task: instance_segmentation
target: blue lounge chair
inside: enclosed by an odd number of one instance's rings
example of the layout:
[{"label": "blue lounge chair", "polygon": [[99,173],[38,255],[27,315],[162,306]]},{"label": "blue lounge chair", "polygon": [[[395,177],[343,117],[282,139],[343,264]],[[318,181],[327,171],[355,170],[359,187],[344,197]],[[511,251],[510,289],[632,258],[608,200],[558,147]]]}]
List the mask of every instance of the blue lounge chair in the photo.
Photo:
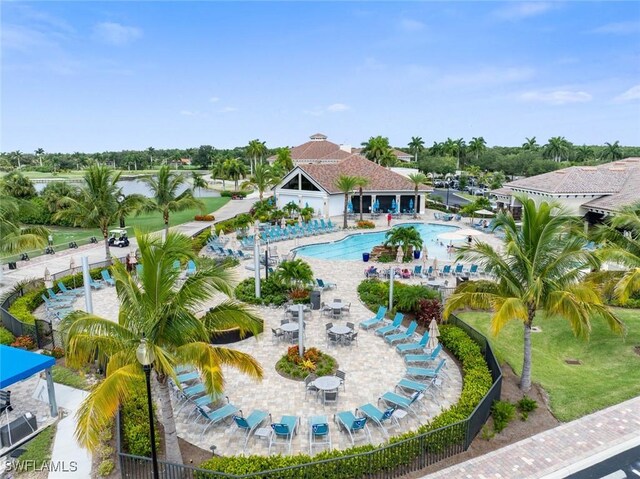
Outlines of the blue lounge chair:
[{"label": "blue lounge chair", "polygon": [[417,363],[426,363],[434,361],[437,359],[442,349],[442,345],[439,343],[436,347],[431,353],[427,354],[410,354],[406,355],[404,359],[406,364]]},{"label": "blue lounge chair", "polygon": [[312,416],[309,420],[309,430],[310,436],[309,440],[310,454],[313,454],[313,447],[319,445],[328,445],[329,451],[332,446],[329,425],[326,416]]},{"label": "blue lounge chair", "polygon": [[429,333],[427,330],[423,335],[419,342],[399,344],[396,347],[397,352],[401,354],[406,354],[410,352],[422,350],[425,348],[427,343],[429,339]]},{"label": "blue lounge chair", "polygon": [[384,336],[387,334],[393,333],[399,330],[401,326],[403,318],[403,313],[396,313],[396,315],[392,323],[392,324],[376,329],[375,334],[382,336]]},{"label": "blue lounge chair", "polygon": [[316,277],[316,281],[319,287],[323,290],[333,289],[337,289],[337,284],[332,282],[326,282],[321,279],[317,278]]},{"label": "blue lounge chair", "polygon": [[396,408],[395,406],[388,407],[383,411],[379,409],[371,403],[356,408],[356,413],[359,413],[370,419],[381,428],[384,437],[389,438],[389,434],[384,424],[388,422],[392,425],[399,426],[399,422],[393,413],[395,412]]},{"label": "blue lounge chair", "polygon": [[178,384],[182,384],[196,380],[200,378],[199,373],[196,371],[192,371],[190,372],[186,372],[181,374],[177,376]]},{"label": "blue lounge chair", "polygon": [[186,274],[187,276],[191,276],[195,274],[196,272],[196,265],[194,261],[193,260],[189,260],[187,264]]},{"label": "blue lounge chair", "polygon": [[105,284],[101,281],[97,281],[92,278],[90,278],[89,283],[90,287],[94,289],[99,289],[103,287],[104,285]]},{"label": "blue lounge chair", "polygon": [[368,329],[379,324],[384,321],[384,319],[387,309],[385,306],[379,306],[378,312],[375,317],[365,320],[359,323],[359,326],[364,329]]},{"label": "blue lounge chair", "polygon": [[478,265],[474,264],[470,267],[469,271],[469,275],[472,276],[479,276],[478,267]]},{"label": "blue lounge chair", "polygon": [[416,392],[419,392],[423,394],[427,394],[433,399],[436,404],[440,405],[438,400],[432,389],[435,387],[435,378],[426,383],[416,381],[405,378],[402,378],[397,384],[395,388],[396,390],[401,389],[407,391],[412,394]]},{"label": "blue lounge chair", "polygon": [[108,271],[108,270],[105,269],[101,271],[101,275],[104,281],[108,284],[112,286],[115,286],[115,282],[111,277]]},{"label": "blue lounge chair", "polygon": [[237,258],[243,260],[247,259],[251,259],[253,256],[253,255],[249,253],[245,253],[241,250],[237,250],[236,253]]},{"label": "blue lounge chair", "polygon": [[246,418],[242,416],[238,415],[234,415],[233,419],[237,426],[239,431],[242,431],[245,435],[245,439],[244,443],[243,452],[246,448],[247,443],[250,437],[258,427],[262,424],[265,419],[270,416],[267,412],[260,410],[255,410]]},{"label": "blue lounge chair", "polygon": [[137,264],[136,267],[136,273],[138,277],[141,277],[143,274],[143,265],[141,264]]},{"label": "blue lounge chair", "polygon": [[437,367],[435,368],[429,368],[407,367],[407,375],[413,377],[436,378],[441,372],[446,363],[446,359],[441,359]]},{"label": "blue lounge chair", "polygon": [[388,404],[402,409],[410,413],[411,413],[417,417],[417,413],[414,407],[417,403],[422,397],[422,392],[417,392],[413,393],[410,398],[398,394],[393,392],[387,392],[378,399],[378,403],[381,400]]},{"label": "blue lounge chair", "polygon": [[237,407],[229,403],[229,400],[227,396],[227,403],[218,409],[212,410],[205,406],[201,407],[197,407],[200,414],[207,422],[201,434],[202,437],[210,426],[234,416],[239,410]]},{"label": "blue lounge chair", "polygon": [[367,417],[357,417],[350,411],[344,411],[334,415],[334,419],[338,424],[340,429],[344,429],[349,435],[349,436],[353,446],[355,443],[355,437],[360,432],[364,439],[371,443],[371,436],[367,424]]},{"label": "blue lounge chair", "polygon": [[385,336],[384,338],[386,342],[392,345],[396,342],[403,342],[411,339],[417,328],[417,323],[413,320],[405,332]]},{"label": "blue lounge chair", "polygon": [[62,294],[56,294],[52,288],[48,288],[47,290],[49,297],[52,301],[57,302],[63,301],[65,302],[72,301],[72,299]]},{"label": "blue lounge chair", "polygon": [[65,301],[55,301],[57,302],[52,301],[43,294],[42,293],[41,297],[43,300],[47,309],[71,309],[72,304],[71,300]]},{"label": "blue lounge chair", "polygon": [[453,273],[455,276],[460,275],[463,273],[464,264],[457,264]]},{"label": "blue lounge chair", "polygon": [[269,455],[271,452],[272,445],[279,443],[277,439],[282,439],[284,444],[287,444],[288,448],[288,453],[291,453],[291,448],[293,436],[296,434],[299,428],[299,418],[296,416],[290,416],[286,415],[281,418],[280,422],[271,424],[272,432],[269,441]]},{"label": "blue lounge chair", "polygon": [[412,276],[422,276],[422,265],[415,265],[412,274]]},{"label": "blue lounge chair", "polygon": [[80,296],[84,293],[83,292],[82,288],[77,288],[72,290],[67,288],[65,284],[62,282],[58,282],[58,287],[63,294],[67,296],[76,295],[76,296]]},{"label": "blue lounge chair", "polygon": [[443,276],[447,276],[451,274],[451,265],[445,265],[438,275]]},{"label": "blue lounge chair", "polygon": [[181,264],[180,260],[175,260],[173,263],[173,269],[177,271],[180,271],[181,269]]}]

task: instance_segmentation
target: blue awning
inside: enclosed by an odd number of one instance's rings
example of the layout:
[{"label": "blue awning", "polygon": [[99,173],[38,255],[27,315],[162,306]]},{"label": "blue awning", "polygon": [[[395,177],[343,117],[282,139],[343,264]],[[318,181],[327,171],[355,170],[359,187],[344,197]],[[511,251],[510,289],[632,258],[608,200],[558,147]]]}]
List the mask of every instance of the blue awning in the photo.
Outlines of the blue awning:
[{"label": "blue awning", "polygon": [[55,363],[55,358],[8,346],[0,345],[0,389],[3,389],[15,383],[23,380],[41,371],[52,367]]}]

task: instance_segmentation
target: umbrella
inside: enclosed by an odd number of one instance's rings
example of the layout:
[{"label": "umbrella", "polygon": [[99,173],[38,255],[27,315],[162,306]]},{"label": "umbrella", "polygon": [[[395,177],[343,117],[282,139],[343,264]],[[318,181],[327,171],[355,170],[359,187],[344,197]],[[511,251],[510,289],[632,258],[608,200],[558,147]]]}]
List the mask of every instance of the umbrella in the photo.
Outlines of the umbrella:
[{"label": "umbrella", "polygon": [[286,226],[286,221],[284,217],[282,218],[281,219],[280,225],[283,230]]},{"label": "umbrella", "polygon": [[475,229],[467,228],[465,229],[461,229],[456,231],[457,234],[467,236],[474,236],[480,235],[484,234],[480,231]]},{"label": "umbrella", "polygon": [[73,256],[70,258],[70,262],[69,265],[73,279],[73,280],[74,290],[75,288],[75,276],[76,262],[74,257]]},{"label": "umbrella", "polygon": [[298,222],[301,227],[303,223],[302,216],[298,216]]},{"label": "umbrella", "polygon": [[410,199],[409,204],[409,209],[412,210],[414,205],[414,203],[413,199]]},{"label": "umbrella", "polygon": [[48,288],[52,288],[53,284],[51,274],[47,267],[45,267],[44,274],[44,282],[46,287]]},{"label": "umbrella", "polygon": [[396,258],[396,262],[400,263],[404,262],[403,261],[404,252],[402,246],[398,246]]},{"label": "umbrella", "polygon": [[445,240],[457,241],[466,239],[466,237],[456,232],[446,232],[448,233],[443,233],[437,236],[438,239]]},{"label": "umbrella", "polygon": [[429,259],[428,258],[428,251],[426,243],[423,243],[422,250],[422,254],[423,260]]},{"label": "umbrella", "polygon": [[433,264],[433,268],[434,272],[438,270],[438,259],[436,258],[434,258]]},{"label": "umbrella", "polygon": [[487,216],[493,216],[496,214],[491,211],[485,209],[481,209],[474,212],[474,214],[475,214]]},{"label": "umbrella", "polygon": [[429,339],[427,343],[426,348],[432,350],[436,348],[438,344],[438,336],[440,335],[437,323],[434,317],[429,324]]},{"label": "umbrella", "polygon": [[351,200],[350,199],[347,205],[347,210],[349,213],[353,213],[353,205]]}]

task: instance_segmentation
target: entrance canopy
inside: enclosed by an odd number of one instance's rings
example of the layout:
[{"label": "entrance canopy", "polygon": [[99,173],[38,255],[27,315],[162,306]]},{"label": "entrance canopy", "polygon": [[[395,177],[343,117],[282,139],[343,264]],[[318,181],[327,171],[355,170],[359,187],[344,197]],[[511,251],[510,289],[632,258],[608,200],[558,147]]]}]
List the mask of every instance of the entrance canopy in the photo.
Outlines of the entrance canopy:
[{"label": "entrance canopy", "polygon": [[0,389],[3,389],[17,382],[24,380],[37,373],[52,367],[55,363],[55,359],[52,357],[34,353],[20,349],[8,346],[0,345]]}]

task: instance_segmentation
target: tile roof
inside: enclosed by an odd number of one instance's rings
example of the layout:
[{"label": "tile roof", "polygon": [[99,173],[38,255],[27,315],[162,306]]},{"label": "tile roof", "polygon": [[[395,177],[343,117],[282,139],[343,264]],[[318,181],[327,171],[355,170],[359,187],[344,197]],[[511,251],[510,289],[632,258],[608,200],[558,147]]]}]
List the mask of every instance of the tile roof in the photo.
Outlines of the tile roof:
[{"label": "tile roof", "polygon": [[[362,190],[367,192],[380,191],[414,191],[414,185],[409,179],[388,169],[368,160],[359,154],[354,154],[336,164],[299,164],[298,167],[317,182],[321,186],[330,193],[340,193],[335,184],[337,180],[341,175],[350,176],[361,176],[369,179],[369,184]],[[419,187],[419,191],[432,191],[425,184]]]},{"label": "tile roof", "polygon": [[[640,201],[640,158],[633,158],[636,160],[635,165],[631,162],[627,162],[627,168],[629,172],[626,180],[618,192],[611,195],[607,195],[590,201],[582,205],[584,208],[597,209],[609,211],[614,211],[625,205],[632,204]],[[626,160],[632,160],[630,158]]]},{"label": "tile roof", "polygon": [[[413,158],[413,155],[409,153],[403,152],[403,151],[392,148],[392,152],[396,157],[401,158],[399,157],[408,158]],[[352,148],[352,153],[362,153],[363,149],[364,148]]]},{"label": "tile roof", "polygon": [[340,149],[340,146],[327,140],[317,141],[311,140],[301,145],[291,148],[291,155],[293,162],[309,160],[341,160],[351,155],[350,153]]}]

